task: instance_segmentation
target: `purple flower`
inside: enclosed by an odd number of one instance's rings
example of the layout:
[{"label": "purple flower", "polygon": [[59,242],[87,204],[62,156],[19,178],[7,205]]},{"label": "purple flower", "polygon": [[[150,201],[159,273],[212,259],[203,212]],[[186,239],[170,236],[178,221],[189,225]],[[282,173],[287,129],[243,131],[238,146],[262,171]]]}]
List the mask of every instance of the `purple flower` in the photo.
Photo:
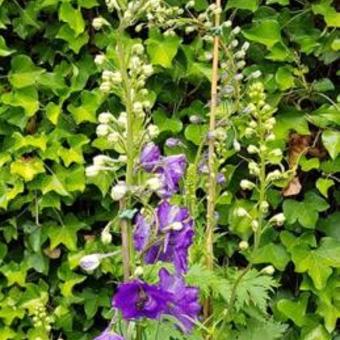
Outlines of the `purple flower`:
[{"label": "purple flower", "polygon": [[162,184],[162,188],[157,192],[161,198],[167,198],[171,196],[178,191],[179,187],[179,180],[183,177],[186,167],[186,159],[185,155],[181,154],[180,155],[176,155],[165,157],[164,156],[155,171],[160,174]]},{"label": "purple flower", "polygon": [[179,187],[179,180],[183,177],[186,167],[186,157],[182,154],[165,157],[161,157],[159,148],[153,143],[148,143],[143,149],[140,156],[140,162],[145,171],[159,174],[161,183],[161,188],[157,191],[158,195],[162,198],[167,198],[171,196],[178,191]]},{"label": "purple flower", "polygon": [[142,251],[148,243],[150,235],[150,231],[151,227],[149,223],[146,220],[144,216],[140,213],[136,216],[135,223],[135,228],[133,237],[134,239],[134,244],[137,251]]},{"label": "purple flower", "polygon": [[146,171],[151,172],[158,163],[160,159],[161,155],[158,146],[151,142],[144,146],[140,155],[140,162],[142,166]]},{"label": "purple flower", "polygon": [[183,144],[180,140],[176,138],[171,137],[166,140],[165,145],[170,148],[174,148],[174,147],[183,145]]},{"label": "purple flower", "polygon": [[186,286],[183,277],[179,275],[171,275],[166,269],[162,268],[159,273],[159,279],[160,277],[159,286],[160,288],[168,293],[171,293],[171,300],[167,304],[166,314],[170,314],[176,318],[180,321],[180,325],[179,325],[183,332],[188,332],[193,328],[194,322],[197,318],[201,308],[198,301],[198,289],[194,287]]},{"label": "purple flower", "polygon": [[188,249],[192,243],[194,234],[193,225],[193,221],[189,214],[188,210],[174,205],[170,205],[169,201],[163,200],[156,209],[156,223],[154,223],[158,229],[158,235],[161,239],[152,246],[146,253],[145,258],[145,262],[151,264],[159,261],[170,262],[174,263],[177,272],[182,273],[187,271],[188,261]]},{"label": "purple flower", "polygon": [[152,319],[157,319],[167,309],[167,302],[171,299],[171,294],[166,292],[157,286],[155,285],[150,285],[138,280],[132,281],[119,285],[118,290],[113,299],[113,306],[117,308],[122,312],[123,318],[127,320],[145,317]]},{"label": "purple flower", "polygon": [[226,181],[226,179],[223,173],[218,173],[216,179],[217,184],[224,184]]},{"label": "purple flower", "polygon": [[121,336],[115,333],[108,328],[98,336],[93,339],[96,340],[123,340],[125,339]]}]

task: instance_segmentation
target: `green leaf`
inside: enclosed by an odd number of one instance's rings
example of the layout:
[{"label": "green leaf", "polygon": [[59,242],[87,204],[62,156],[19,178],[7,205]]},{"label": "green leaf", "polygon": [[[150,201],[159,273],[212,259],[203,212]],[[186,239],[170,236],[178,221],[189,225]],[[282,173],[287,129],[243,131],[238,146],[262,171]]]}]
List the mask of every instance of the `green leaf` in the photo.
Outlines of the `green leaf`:
[{"label": "green leaf", "polygon": [[14,57],[11,61],[11,71],[8,78],[13,87],[18,88],[23,88],[29,86],[34,85],[41,74],[45,72],[44,69],[35,66],[29,57],[25,55],[19,55]]},{"label": "green leaf", "polygon": [[52,102],[48,103],[45,109],[46,109],[46,114],[48,119],[55,125],[57,125],[58,119],[60,115],[61,111],[61,107],[58,105]]},{"label": "green leaf", "polygon": [[281,90],[284,91],[294,86],[294,77],[291,71],[290,67],[286,66],[282,67],[280,67],[276,73],[275,78],[276,82]]},{"label": "green leaf", "polygon": [[65,24],[61,27],[56,36],[56,38],[60,38],[68,43],[70,48],[77,54],[78,54],[82,46],[83,46],[87,43],[89,39],[89,35],[86,31],[83,33],[77,36],[74,32],[69,26]]},{"label": "green leaf", "polygon": [[329,207],[328,203],[322,198],[313,192],[308,192],[305,196],[305,200],[301,202],[290,199],[285,200],[283,204],[283,209],[286,220],[288,224],[292,224],[298,221],[303,227],[310,229],[314,229],[319,216],[318,212],[326,211]]},{"label": "green leaf", "polygon": [[323,144],[327,150],[330,155],[332,159],[336,159],[338,155],[340,152],[340,131],[332,130],[325,130],[322,134],[322,140]]},{"label": "green leaf", "polygon": [[61,226],[53,224],[47,227],[47,233],[50,240],[50,248],[53,249],[57,247],[57,246],[61,244],[65,245],[68,249],[73,251],[77,250],[77,232],[82,229],[86,228],[86,224],[78,220],[72,215],[67,215],[65,218],[64,224]]},{"label": "green leaf", "polygon": [[313,4],[312,6],[312,10],[315,14],[319,14],[323,16],[328,27],[340,27],[340,13],[337,12],[335,8],[330,5],[334,2],[331,0],[322,0],[317,4]]},{"label": "green leaf", "polygon": [[64,22],[66,22],[69,26],[75,33],[76,37],[83,33],[85,28],[85,22],[82,16],[80,9],[76,9],[68,2],[63,2],[60,7],[59,10],[59,19]]},{"label": "green leaf", "polygon": [[303,155],[300,159],[299,164],[301,166],[301,170],[305,172],[311,171],[311,170],[315,169],[319,169],[320,165],[320,162],[318,158],[312,158],[308,159],[304,156]]},{"label": "green leaf", "polygon": [[7,281],[7,286],[10,286],[16,283],[20,286],[25,286],[27,271],[26,263],[22,262],[19,264],[15,262],[12,261],[1,267],[0,268],[0,272],[6,277]]},{"label": "green leaf", "polygon": [[81,105],[75,106],[72,104],[68,105],[67,109],[72,115],[76,123],[79,124],[87,121],[95,123],[97,121],[96,116],[96,111],[101,104],[102,98],[99,92],[89,91],[83,91],[81,95]]},{"label": "green leaf", "polygon": [[284,247],[280,244],[277,244],[271,243],[261,247],[253,254],[252,263],[258,264],[263,263],[269,263],[279,270],[283,271],[290,260],[290,257]]},{"label": "green leaf", "polygon": [[153,119],[154,123],[159,127],[160,132],[169,131],[175,134],[181,132],[183,125],[180,119],[175,118],[168,118],[165,113],[164,111],[158,110],[155,112],[153,112]]},{"label": "green leaf", "polygon": [[283,6],[289,5],[289,0],[267,0],[266,3],[267,5],[272,4],[278,3],[279,4]]},{"label": "green leaf", "polygon": [[1,36],[0,37],[0,57],[6,57],[10,55],[16,51],[7,47],[5,39]]},{"label": "green leaf", "polygon": [[324,197],[328,198],[328,189],[334,185],[335,184],[333,180],[328,178],[319,178],[316,183],[316,186],[317,188]]},{"label": "green leaf", "polygon": [[232,8],[242,9],[249,10],[253,12],[254,12],[257,10],[258,6],[258,0],[229,0],[227,3],[227,9]]},{"label": "green leaf", "polygon": [[181,42],[180,38],[176,36],[168,36],[166,37],[162,34],[154,32],[150,34],[150,38],[146,41],[147,47],[147,51],[150,57],[151,61],[153,65],[160,65],[166,68],[170,68],[172,65],[172,61],[175,56],[176,55]]},{"label": "green leaf", "polygon": [[29,159],[19,159],[15,161],[11,164],[10,169],[11,174],[16,175],[14,174],[18,175],[23,178],[26,182],[33,180],[33,179],[37,174],[45,172],[44,165],[44,163],[39,159],[35,158],[31,158]]},{"label": "green leaf", "polygon": [[336,212],[333,214],[328,216],[324,219],[320,219],[319,223],[318,224],[318,230],[319,230],[326,234],[326,235],[331,237],[340,241],[340,212]]},{"label": "green leaf", "polygon": [[192,124],[188,125],[187,126],[184,133],[187,140],[190,141],[196,145],[200,145],[201,142],[204,137],[205,139],[206,134],[208,133],[208,129],[207,125],[203,125]]},{"label": "green leaf", "polygon": [[243,30],[243,34],[248,40],[256,42],[264,45],[269,48],[273,47],[276,43],[281,42],[281,36],[279,23],[276,20],[268,19],[258,21],[254,22],[251,28]]},{"label": "green leaf", "polygon": [[305,324],[306,320],[307,304],[308,306],[309,294],[307,293],[303,293],[296,301],[292,301],[287,299],[282,299],[278,301],[277,306],[278,310],[282,313],[288,318],[292,320],[297,326],[301,327]]},{"label": "green leaf", "polygon": [[38,94],[37,90],[33,87],[26,87],[7,93],[3,94],[1,98],[2,98],[3,103],[11,106],[23,108],[27,116],[30,117],[38,111],[39,107]]},{"label": "green leaf", "polygon": [[334,85],[330,79],[326,78],[323,79],[319,80],[318,80],[313,83],[313,89],[318,92],[324,92],[331,91],[335,89]]}]

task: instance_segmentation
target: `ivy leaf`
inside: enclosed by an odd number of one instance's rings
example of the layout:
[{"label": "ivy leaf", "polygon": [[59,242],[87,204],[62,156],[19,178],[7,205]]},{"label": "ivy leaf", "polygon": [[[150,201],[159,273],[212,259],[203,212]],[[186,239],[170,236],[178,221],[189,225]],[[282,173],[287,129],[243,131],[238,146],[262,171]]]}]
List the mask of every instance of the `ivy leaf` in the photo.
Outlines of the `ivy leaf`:
[{"label": "ivy leaf", "polygon": [[316,186],[317,188],[323,196],[327,198],[328,196],[328,192],[329,188],[333,186],[334,184],[334,180],[327,178],[319,178],[316,183]]},{"label": "ivy leaf", "polygon": [[280,67],[276,73],[275,78],[276,81],[282,91],[284,91],[294,86],[294,77],[291,71],[290,67],[286,66],[282,67]]},{"label": "ivy leaf", "polygon": [[322,198],[313,192],[308,192],[305,196],[305,200],[302,202],[290,199],[285,200],[283,204],[283,210],[288,224],[292,224],[298,221],[303,227],[310,229],[314,229],[319,215],[318,213],[326,210],[329,208],[329,204]]},{"label": "ivy leaf", "polygon": [[340,133],[339,131],[331,130],[325,130],[322,134],[322,140],[323,144],[329,153],[332,159],[336,159],[338,155],[340,152]]},{"label": "ivy leaf", "polygon": [[53,249],[61,244],[65,245],[68,249],[73,251],[77,250],[77,233],[78,231],[87,227],[85,223],[80,221],[73,215],[66,215],[64,223],[61,227],[55,224],[49,225],[46,232],[50,240],[50,248]]},{"label": "ivy leaf", "polygon": [[11,71],[8,78],[13,87],[18,88],[22,88],[33,85],[37,82],[38,77],[46,71],[41,68],[34,65],[32,61],[28,56],[24,55],[18,55],[13,58],[11,62]]},{"label": "ivy leaf", "polygon": [[242,31],[246,39],[262,44],[269,48],[273,47],[276,43],[281,42],[281,36],[279,23],[275,20],[271,19],[266,19],[254,22],[251,28]]},{"label": "ivy leaf", "polygon": [[333,1],[331,0],[322,0],[317,4],[313,4],[312,6],[312,10],[315,14],[319,14],[323,16],[328,27],[340,27],[340,13],[337,12],[335,8],[331,6],[331,5]]},{"label": "ivy leaf", "polygon": [[153,113],[153,120],[160,130],[160,132],[167,131],[169,131],[175,134],[179,133],[182,129],[183,125],[181,121],[179,119],[173,118],[168,118],[164,112],[160,110],[157,110],[157,111]]},{"label": "ivy leaf", "polygon": [[55,125],[57,125],[58,119],[60,115],[61,111],[61,107],[58,105],[52,102],[48,103],[45,109],[47,118]]},{"label": "ivy leaf", "polygon": [[10,55],[16,51],[7,47],[5,39],[1,36],[0,37],[0,57],[6,57]]},{"label": "ivy leaf", "polygon": [[20,176],[21,177],[27,182],[33,180],[33,179],[37,174],[45,172],[44,165],[44,163],[39,159],[35,158],[31,158],[29,159],[19,159],[15,161],[11,164],[10,169],[11,174],[15,175],[15,174]]},{"label": "ivy leaf", "polygon": [[110,307],[110,299],[107,291],[105,290],[95,291],[89,288],[87,288],[82,291],[82,293],[78,295],[84,300],[84,308],[86,315],[88,319],[92,319],[95,315],[96,314],[99,307]]},{"label": "ivy leaf", "polygon": [[56,36],[56,38],[60,38],[68,43],[70,48],[77,54],[78,54],[82,46],[83,46],[87,43],[89,39],[89,35],[86,31],[83,33],[77,36],[74,32],[69,26],[65,24],[61,27]]},{"label": "ivy leaf", "polygon": [[26,115],[29,117],[33,116],[39,108],[38,94],[37,90],[33,87],[27,87],[18,89],[8,93],[3,94],[1,98],[2,98],[3,103],[12,106],[16,107],[20,107],[24,109]]},{"label": "ivy leaf", "polygon": [[334,85],[330,79],[326,78],[319,80],[314,82],[312,86],[314,90],[320,92],[324,92],[331,91],[335,89]]},{"label": "ivy leaf", "polygon": [[12,261],[7,264],[3,266],[0,268],[0,272],[6,277],[7,281],[7,286],[10,286],[16,283],[20,286],[24,287],[25,286],[27,271],[27,267],[25,262],[17,263]]},{"label": "ivy leaf", "polygon": [[319,223],[318,224],[318,230],[319,230],[326,234],[326,235],[331,237],[340,241],[340,212],[335,212],[334,214],[330,215],[326,218],[324,219],[320,219]]},{"label": "ivy leaf", "polygon": [[83,32],[84,32],[85,26],[85,22],[82,16],[80,9],[76,9],[68,2],[63,2],[60,7],[59,10],[59,19],[62,21],[67,23],[72,30],[76,33],[75,35],[76,37]]},{"label": "ivy leaf", "polygon": [[278,301],[277,306],[278,310],[282,313],[288,318],[292,320],[297,326],[301,327],[305,324],[306,320],[306,316],[307,306],[309,298],[309,294],[308,293],[304,293],[295,301],[294,301],[287,299],[282,299]]},{"label": "ivy leaf", "polygon": [[258,6],[258,0],[229,0],[227,4],[227,5],[226,9],[233,8],[249,10],[253,12],[254,12],[257,10]]},{"label": "ivy leaf", "polygon": [[277,244],[271,243],[259,248],[254,254],[254,258],[252,258],[252,263],[258,264],[261,263],[268,263],[273,264],[276,269],[283,271],[290,260],[290,257],[284,247],[280,244]]},{"label": "ivy leaf", "polygon": [[208,129],[207,125],[203,125],[192,124],[188,125],[187,126],[184,133],[187,140],[190,141],[196,145],[199,145],[201,142],[203,138],[205,138],[206,135],[208,131]]},{"label": "ivy leaf", "polygon": [[181,42],[180,38],[176,36],[168,36],[166,37],[158,32],[152,31],[149,38],[146,42],[147,46],[147,51],[150,57],[152,64],[156,65],[160,65],[166,68],[170,68],[172,65],[172,61],[175,56],[176,55]]},{"label": "ivy leaf", "polygon": [[[86,276],[77,274],[70,270],[66,261],[59,269],[58,272],[58,276],[59,278],[62,282],[59,283],[59,287],[63,296],[70,299],[74,299],[73,290],[74,286],[82,282],[86,279]],[[82,300],[78,298],[77,300]]]}]

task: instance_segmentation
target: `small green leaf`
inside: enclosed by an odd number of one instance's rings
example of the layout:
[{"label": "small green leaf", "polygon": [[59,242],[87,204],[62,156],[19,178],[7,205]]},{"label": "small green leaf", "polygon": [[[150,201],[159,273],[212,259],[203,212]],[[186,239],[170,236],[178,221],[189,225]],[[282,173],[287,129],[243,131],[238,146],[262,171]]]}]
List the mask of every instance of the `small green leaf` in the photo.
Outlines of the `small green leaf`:
[{"label": "small green leaf", "polygon": [[12,163],[10,167],[10,170],[11,174],[15,174],[20,176],[21,177],[26,181],[31,181],[37,174],[45,172],[44,166],[43,162],[39,159],[35,158],[31,158],[29,159],[19,159]]},{"label": "small green leaf", "polygon": [[63,2],[60,7],[59,10],[59,19],[64,22],[66,22],[69,26],[75,33],[76,37],[83,33],[85,28],[85,22],[82,16],[80,9],[76,9],[68,2]]},{"label": "small green leaf", "polygon": [[5,39],[1,36],[0,37],[0,57],[6,57],[10,55],[16,51],[7,47]]},{"label": "small green leaf", "polygon": [[323,144],[327,150],[330,155],[332,159],[336,159],[338,155],[340,152],[340,131],[332,130],[325,130],[322,134],[322,140]]},{"label": "small green leaf", "polygon": [[153,113],[153,120],[156,125],[157,125],[160,131],[161,132],[165,131],[169,131],[175,134],[179,133],[182,129],[183,125],[181,121],[179,119],[170,117],[172,118],[167,117],[164,111],[158,110],[157,111]]},{"label": "small green leaf", "polygon": [[328,196],[328,189],[331,187],[335,184],[333,180],[328,178],[319,178],[316,183],[316,186],[318,190],[319,190],[321,194],[327,198]]},{"label": "small green leaf", "polygon": [[203,138],[205,138],[206,135],[208,131],[208,127],[205,125],[201,125],[191,124],[187,126],[184,133],[187,140],[190,141],[196,145],[199,145],[201,142]]},{"label": "small green leaf", "polygon": [[52,102],[51,102],[47,104],[46,109],[46,114],[48,119],[55,125],[57,125],[58,119],[61,112],[61,107],[58,105]]},{"label": "small green leaf", "polygon": [[153,32],[150,37],[146,42],[147,46],[147,51],[151,59],[152,64],[156,65],[160,65],[166,68],[170,68],[172,65],[172,61],[176,54],[180,45],[181,39],[176,36],[171,36],[165,37],[162,34]]},{"label": "small green leaf", "polygon": [[286,66],[282,67],[280,67],[276,73],[275,78],[276,82],[281,90],[284,91],[294,86],[294,77],[291,71],[290,67]]},{"label": "small green leaf", "polygon": [[56,38],[59,38],[67,42],[72,50],[73,51],[78,54],[82,46],[83,46],[87,43],[89,39],[89,35],[86,31],[83,33],[77,36],[74,32],[69,26],[65,24],[61,27],[56,36]]},{"label": "small green leaf", "polygon": [[258,0],[229,0],[227,3],[227,9],[232,8],[242,9],[249,10],[253,12],[254,12],[257,10],[259,2]]},{"label": "small green leaf", "polygon": [[340,27],[340,13],[336,11],[336,9],[330,5],[334,2],[331,0],[321,0],[318,4],[314,4],[312,5],[312,9],[315,14],[319,14],[323,16],[328,27]]},{"label": "small green leaf", "polygon": [[253,255],[252,263],[258,264],[261,263],[268,263],[273,264],[273,266],[279,270],[283,271],[288,263],[290,259],[290,257],[284,247],[280,244],[277,244],[271,243],[259,248]]},{"label": "small green leaf", "polygon": [[319,80],[314,82],[313,85],[313,89],[316,91],[320,92],[324,92],[331,91],[335,89],[334,85],[330,79],[326,78]]},{"label": "small green leaf", "polygon": [[254,22],[251,28],[243,30],[243,34],[248,40],[252,41],[257,42],[264,45],[269,48],[273,47],[276,43],[281,42],[281,38],[280,27],[279,23],[275,20],[271,19],[266,19]]}]

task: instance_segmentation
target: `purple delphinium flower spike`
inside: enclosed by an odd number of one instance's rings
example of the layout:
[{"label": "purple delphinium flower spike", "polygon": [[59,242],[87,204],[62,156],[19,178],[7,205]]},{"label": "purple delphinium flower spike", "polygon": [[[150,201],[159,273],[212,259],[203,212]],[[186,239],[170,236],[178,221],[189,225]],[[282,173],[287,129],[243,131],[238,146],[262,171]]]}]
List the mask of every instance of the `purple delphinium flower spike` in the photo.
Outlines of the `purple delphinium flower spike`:
[{"label": "purple delphinium flower spike", "polygon": [[113,306],[119,309],[122,313],[123,318],[127,320],[145,317],[152,319],[157,319],[167,309],[167,302],[171,299],[171,294],[166,292],[157,286],[155,285],[150,285],[138,280],[132,281],[119,285],[118,290],[113,299]]},{"label": "purple delphinium flower spike", "polygon": [[193,221],[189,214],[188,210],[174,205],[170,205],[169,201],[163,200],[159,205],[156,210],[158,230],[158,235],[164,239],[156,243],[147,252],[145,256],[145,262],[151,264],[157,262],[158,260],[166,262],[173,262],[178,273],[183,273],[187,271],[188,259],[188,249],[192,243],[194,234],[193,225]]},{"label": "purple delphinium flower spike", "polygon": [[98,336],[93,339],[94,340],[123,340],[125,339],[121,336],[115,333],[108,328]]},{"label": "purple delphinium flower spike", "polygon": [[159,147],[153,143],[151,142],[147,144],[143,147],[143,148],[140,155],[140,162],[142,166],[146,171],[151,172],[159,162],[161,156]]},{"label": "purple delphinium flower spike", "polygon": [[176,318],[180,321],[179,327],[181,328],[183,332],[190,332],[199,313],[200,313],[201,307],[199,303],[198,289],[194,287],[186,286],[183,277],[179,275],[171,275],[166,269],[162,268],[159,272],[159,279],[160,277],[159,286],[160,288],[165,291],[172,294],[171,301],[167,303],[166,314],[170,314]]},{"label": "purple delphinium flower spike", "polygon": [[135,226],[134,235],[133,234],[135,248],[137,251],[141,251],[144,249],[148,242],[150,235],[151,227],[150,223],[148,223],[145,217],[140,213],[136,216],[135,222]]}]

